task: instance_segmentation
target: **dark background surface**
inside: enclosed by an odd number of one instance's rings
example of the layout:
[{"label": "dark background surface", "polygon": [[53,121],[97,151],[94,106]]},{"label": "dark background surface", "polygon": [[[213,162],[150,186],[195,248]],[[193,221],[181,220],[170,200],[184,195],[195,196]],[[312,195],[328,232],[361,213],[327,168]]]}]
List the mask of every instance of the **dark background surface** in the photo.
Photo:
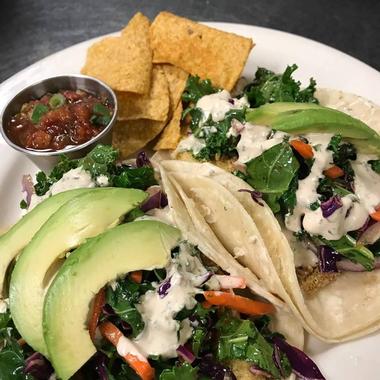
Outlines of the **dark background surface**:
[{"label": "dark background surface", "polygon": [[27,0],[0,0],[0,82],[36,61],[44,57],[71,45],[96,36],[116,31],[122,28],[136,11],[140,10],[152,19],[160,10],[167,10],[199,21],[219,21],[241,23],[268,27],[290,32],[314,39],[343,51],[380,70],[380,0],[192,0]]}]

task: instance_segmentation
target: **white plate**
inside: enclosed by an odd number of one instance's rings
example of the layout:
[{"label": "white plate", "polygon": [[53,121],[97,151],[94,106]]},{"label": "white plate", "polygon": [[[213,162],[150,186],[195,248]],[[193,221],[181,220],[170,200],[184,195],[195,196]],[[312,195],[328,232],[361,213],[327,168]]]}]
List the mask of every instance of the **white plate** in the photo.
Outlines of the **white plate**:
[{"label": "white plate", "polygon": [[[208,25],[253,38],[256,44],[251,54],[244,73],[247,77],[252,77],[257,66],[264,66],[280,73],[289,64],[295,63],[300,67],[295,76],[305,84],[312,75],[317,81],[318,86],[335,88],[361,95],[380,105],[380,74],[369,66],[343,53],[319,43],[294,35],[269,29],[245,25],[222,23],[208,23]],[[307,350],[317,363],[327,379],[341,380],[376,379],[380,377],[377,366],[380,341],[380,333],[359,340],[339,345],[328,345],[311,338],[307,341]],[[78,73],[84,62],[86,50],[94,40],[90,40],[76,45],[52,55],[34,64],[15,75],[0,85],[0,111],[4,107],[8,100],[23,87],[43,78],[59,74]],[[19,218],[20,212],[18,205],[22,197],[20,182],[21,175],[35,172],[37,168],[20,154],[12,150],[0,138],[0,155],[1,159],[0,174],[0,228],[5,228]]]}]

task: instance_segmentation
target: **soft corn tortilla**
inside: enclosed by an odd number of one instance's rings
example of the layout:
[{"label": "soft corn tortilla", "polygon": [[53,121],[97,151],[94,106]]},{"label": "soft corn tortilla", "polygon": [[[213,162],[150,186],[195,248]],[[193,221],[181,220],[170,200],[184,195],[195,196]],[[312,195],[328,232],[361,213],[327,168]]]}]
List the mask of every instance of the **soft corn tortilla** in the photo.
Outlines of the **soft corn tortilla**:
[{"label": "soft corn tortilla", "polygon": [[[266,245],[270,257],[276,272],[281,280],[282,286],[286,291],[289,297],[286,301],[295,314],[309,332],[325,341],[334,342],[350,340],[370,333],[380,328],[380,302],[378,296],[380,289],[380,271],[357,273],[344,272],[335,281],[324,288],[320,289],[316,295],[310,298],[305,297],[299,285],[295,269],[294,253],[277,220],[267,205],[261,206],[252,200],[249,194],[237,190],[242,189],[251,189],[249,185],[240,179],[210,164],[173,161],[165,164],[167,170],[171,171],[172,175],[183,177],[183,185],[185,185],[185,177],[189,178],[202,175],[228,190],[239,202],[255,223],[260,234]],[[374,129],[379,130],[379,107],[363,98],[333,90],[321,89],[317,94],[322,105],[348,112],[353,116],[361,119]],[[257,265],[246,258],[245,265],[254,271]],[[226,240],[231,233],[231,228],[226,228]],[[305,250],[304,246],[298,245],[296,252]],[[254,261],[260,259],[251,255],[250,260]],[[235,223],[240,224],[239,218]]]},{"label": "soft corn tortilla", "polygon": [[[163,186],[168,196],[169,204],[175,223],[181,231],[184,237],[194,244],[198,246],[204,255],[229,274],[244,277],[248,287],[256,294],[275,304],[277,310],[273,322],[273,328],[285,335],[289,343],[302,349],[304,342],[303,328],[294,317],[284,302],[270,292],[254,273],[240,264],[228,251],[223,243],[213,231],[200,212],[197,204],[186,193],[183,187],[179,184],[170,171],[165,170],[165,162],[160,162],[159,167]],[[230,223],[225,218],[224,223],[226,229],[230,227]]]}]

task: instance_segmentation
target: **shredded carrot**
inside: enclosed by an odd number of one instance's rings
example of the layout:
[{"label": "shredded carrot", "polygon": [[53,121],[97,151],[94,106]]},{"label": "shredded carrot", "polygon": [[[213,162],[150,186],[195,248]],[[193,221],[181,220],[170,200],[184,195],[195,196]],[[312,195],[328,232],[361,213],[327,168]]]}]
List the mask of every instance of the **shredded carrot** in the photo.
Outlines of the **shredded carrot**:
[{"label": "shredded carrot", "polygon": [[271,304],[253,300],[248,298],[236,295],[232,293],[219,291],[205,291],[203,294],[207,302],[213,305],[223,306],[235,310],[244,314],[255,315],[261,315],[273,313],[275,310],[274,306]]},{"label": "shredded carrot", "polygon": [[89,332],[92,340],[94,341],[95,339],[96,329],[98,324],[102,309],[105,304],[106,298],[105,288],[102,288],[97,294],[94,301],[93,308],[89,323]]},{"label": "shredded carrot", "polygon": [[339,167],[335,165],[323,171],[323,174],[327,177],[331,179],[335,179],[341,177],[345,174],[343,170]]},{"label": "shredded carrot", "polygon": [[213,306],[207,301],[204,301],[203,303],[202,301],[202,305],[205,309],[209,309]]},{"label": "shredded carrot", "polygon": [[139,283],[139,285],[142,281],[143,272],[140,270],[136,271],[134,271],[130,273],[130,277],[135,283]]},{"label": "shredded carrot", "polygon": [[375,220],[376,221],[380,222],[380,208],[378,209],[376,209],[378,210],[370,214],[371,218]]},{"label": "shredded carrot", "polygon": [[292,140],[291,139],[290,144],[302,157],[306,159],[310,159],[314,157],[313,151],[311,145],[310,145],[306,143],[301,140]]},{"label": "shredded carrot", "polygon": [[18,345],[21,347],[25,345],[26,343],[26,341],[22,338],[21,338],[17,340]]},{"label": "shredded carrot", "polygon": [[[139,375],[142,380],[153,380],[155,376],[154,370],[146,359],[145,361],[139,359],[137,356],[129,353],[127,353],[123,358],[134,371]],[[108,340],[116,347],[117,347],[119,340],[123,335],[119,329],[112,323],[107,321],[101,324],[99,328],[103,336]]]}]

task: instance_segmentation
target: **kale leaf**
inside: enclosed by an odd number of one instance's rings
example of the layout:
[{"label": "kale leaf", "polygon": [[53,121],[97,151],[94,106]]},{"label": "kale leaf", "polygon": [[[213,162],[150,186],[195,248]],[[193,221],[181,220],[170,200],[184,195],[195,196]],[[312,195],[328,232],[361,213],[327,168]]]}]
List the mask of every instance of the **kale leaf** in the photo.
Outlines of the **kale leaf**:
[{"label": "kale leaf", "polygon": [[298,68],[295,64],[287,67],[283,74],[276,74],[273,72],[264,68],[258,68],[255,75],[253,82],[247,85],[244,91],[247,96],[251,107],[258,107],[267,103],[282,102],[300,102],[305,103],[309,102],[314,103],[318,103],[318,100],[314,96],[316,85],[315,79],[311,78],[308,86],[301,91],[301,83],[293,79],[292,77],[293,72]]},{"label": "kale leaf", "polygon": [[[217,359],[221,361],[232,360],[242,360],[250,362],[261,369],[270,373],[273,377],[277,379],[281,378],[280,373],[273,359],[273,346],[264,338],[251,320],[243,320],[233,317],[227,313],[217,322],[216,326],[219,336],[217,347]],[[282,366],[286,373],[286,377],[290,375],[291,371],[290,363],[284,354],[281,359],[283,366]]]},{"label": "kale leaf", "polygon": [[9,310],[8,310],[4,313],[0,313],[0,330],[5,328],[9,326],[9,324],[11,321],[11,316]]},{"label": "kale leaf", "polygon": [[369,160],[368,163],[371,167],[373,171],[374,171],[378,174],[380,174],[380,160]]},{"label": "kale leaf", "polygon": [[186,85],[185,89],[182,95],[182,101],[195,104],[201,97],[215,93],[219,91],[219,89],[212,86],[210,79],[201,80],[199,76],[189,76]]},{"label": "kale leaf", "polygon": [[374,256],[372,252],[367,248],[361,245],[356,245],[356,240],[349,235],[344,235],[341,239],[337,240],[329,240],[319,237],[319,240],[328,246],[332,248],[343,256],[354,262],[361,264],[365,269],[369,271],[374,269]]},{"label": "kale leaf", "polygon": [[138,284],[126,278],[122,280],[117,281],[114,290],[111,286],[107,288],[106,297],[107,302],[112,308],[119,318],[128,323],[132,329],[132,336],[135,337],[144,329],[144,322],[141,315],[135,306],[139,301],[140,297],[153,287],[148,283]]},{"label": "kale leaf", "polygon": [[350,160],[356,160],[357,156],[356,149],[354,145],[348,142],[343,142],[341,135],[338,134],[333,136],[327,148],[333,152],[333,160],[334,164],[338,166],[344,170],[346,177],[346,181],[350,181],[354,178],[354,173],[351,165]]},{"label": "kale leaf", "polygon": [[128,188],[135,188],[144,190],[153,185],[157,184],[154,174],[154,170],[151,166],[133,167],[129,165],[120,165],[116,163],[118,158],[118,151],[111,146],[99,144],[83,158],[79,159],[70,159],[65,155],[61,155],[58,163],[53,169],[49,175],[41,171],[37,173],[36,178],[35,191],[38,196],[44,195],[54,183],[60,180],[64,174],[71,170],[82,166],[84,170],[88,171],[94,180],[101,175],[108,176],[109,186]]},{"label": "kale leaf", "polygon": [[188,363],[182,363],[184,364],[176,365],[170,369],[166,369],[162,371],[160,375],[159,380],[178,380],[176,379],[185,380],[197,380],[198,378],[198,369],[197,367],[193,367]]},{"label": "kale leaf", "polygon": [[35,191],[38,196],[42,196],[48,191],[52,184],[53,184],[61,179],[65,173],[69,171],[78,167],[78,160],[74,159],[69,159],[65,154],[61,155],[57,164],[53,169],[50,174],[51,175],[47,175],[41,171],[36,174],[36,178]]},{"label": "kale leaf", "polygon": [[151,167],[145,166],[138,168],[127,168],[119,174],[111,177],[112,182],[113,186],[117,187],[130,188],[134,188],[144,190],[153,185],[158,184],[154,176],[154,169]]},{"label": "kale leaf", "polygon": [[224,119],[218,122],[214,122],[210,117],[203,125],[198,124],[200,120],[198,113],[202,111],[196,108],[191,113],[192,117],[194,117],[194,113],[197,113],[195,119],[192,119],[191,129],[195,137],[204,139],[206,146],[199,151],[195,156],[198,160],[212,160],[220,158],[220,157],[229,158],[233,157],[237,155],[236,147],[238,142],[238,137],[228,134],[233,119],[243,122],[245,118],[245,109],[233,109],[227,112]]},{"label": "kale leaf", "polygon": [[0,330],[0,379],[5,380],[33,380],[32,376],[24,373],[25,360],[23,351],[17,341],[14,335],[14,329],[9,327]]}]

